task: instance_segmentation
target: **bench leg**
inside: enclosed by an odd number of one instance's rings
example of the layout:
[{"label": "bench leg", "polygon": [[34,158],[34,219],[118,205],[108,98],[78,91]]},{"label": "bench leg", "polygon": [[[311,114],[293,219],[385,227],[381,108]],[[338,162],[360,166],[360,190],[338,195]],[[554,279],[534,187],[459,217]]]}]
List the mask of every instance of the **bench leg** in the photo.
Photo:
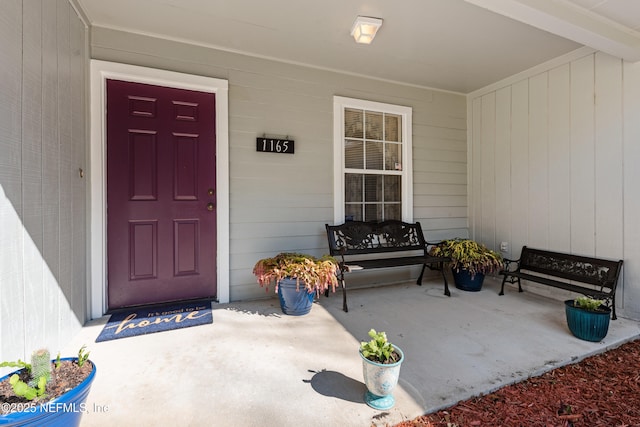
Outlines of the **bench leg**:
[{"label": "bench leg", "polygon": [[523,292],[523,290],[521,286],[521,279],[518,277],[515,278],[516,280],[512,279],[514,278],[509,279],[508,280],[509,275],[505,274],[502,282],[501,289],[499,293],[499,295],[504,295],[504,288],[505,282],[509,281],[509,283],[516,283],[517,279],[518,286],[519,292]]},{"label": "bench leg", "polygon": [[425,264],[424,263],[420,274],[418,278],[416,284],[422,286],[422,281],[424,272],[427,265]]},{"label": "bench leg", "polygon": [[440,270],[443,278],[444,284],[444,295],[449,297],[451,296],[450,291],[448,286],[448,282],[446,276],[444,267],[443,263],[440,263]]},{"label": "bench leg", "polygon": [[[431,267],[431,265],[428,266],[431,270],[439,270],[441,273],[443,278],[444,286],[444,295],[449,296],[450,296],[450,292],[449,290],[448,283],[444,269],[443,263],[439,263],[438,262],[437,267]],[[425,269],[427,267],[427,264],[423,264],[422,270],[417,280],[417,285],[423,286],[422,285],[422,280]]]},{"label": "bench leg", "polygon": [[346,285],[343,277],[341,280],[341,284],[343,292],[343,310],[344,312],[348,312],[347,299],[347,294]]},{"label": "bench leg", "polygon": [[[348,312],[347,300],[347,296],[346,285],[344,277],[344,272],[341,268],[340,272],[339,270],[338,279],[343,292],[343,310],[344,312]],[[327,292],[328,294],[328,289]]]},{"label": "bench leg", "polygon": [[[344,278],[344,274],[343,273],[338,275],[338,279],[343,292],[343,311],[348,312],[347,300],[346,291],[346,286]],[[329,297],[329,289],[326,289],[324,293],[325,297]]]},{"label": "bench leg", "polygon": [[504,295],[504,286],[507,279],[507,275],[506,274],[503,278],[503,279],[500,292],[499,291],[499,295]]}]

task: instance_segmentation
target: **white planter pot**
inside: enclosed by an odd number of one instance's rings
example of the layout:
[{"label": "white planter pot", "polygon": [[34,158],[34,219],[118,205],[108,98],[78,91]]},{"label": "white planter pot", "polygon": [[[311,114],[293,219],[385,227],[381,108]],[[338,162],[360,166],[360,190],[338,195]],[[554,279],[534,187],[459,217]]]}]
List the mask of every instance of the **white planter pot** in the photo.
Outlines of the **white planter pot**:
[{"label": "white planter pot", "polygon": [[365,384],[368,390],[364,395],[365,403],[374,409],[383,410],[389,409],[394,406],[395,400],[392,393],[398,382],[401,365],[404,359],[404,355],[400,348],[394,346],[395,349],[401,356],[398,362],[391,364],[381,364],[367,359],[360,353],[363,363],[363,375]]}]

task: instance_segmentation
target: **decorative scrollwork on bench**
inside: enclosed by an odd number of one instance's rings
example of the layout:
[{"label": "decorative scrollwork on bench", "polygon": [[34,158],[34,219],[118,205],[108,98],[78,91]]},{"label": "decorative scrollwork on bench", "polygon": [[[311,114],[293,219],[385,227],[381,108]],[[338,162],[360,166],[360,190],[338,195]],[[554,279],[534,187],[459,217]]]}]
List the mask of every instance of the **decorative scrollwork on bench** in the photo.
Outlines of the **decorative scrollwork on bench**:
[{"label": "decorative scrollwork on bench", "polygon": [[414,249],[423,250],[424,246],[416,227],[407,226],[406,223],[394,221],[388,221],[380,223],[373,223],[352,221],[333,228],[336,249],[347,251],[346,253],[354,252],[369,253],[373,250],[389,248]]},{"label": "decorative scrollwork on bench", "polygon": [[518,290],[522,293],[521,279],[574,292],[604,300],[612,309],[612,319],[616,319],[615,300],[615,295],[618,279],[622,270],[623,260],[610,260],[548,251],[530,248],[523,246],[520,259],[516,260],[505,259],[505,267],[500,273],[503,277],[500,295],[504,295],[504,286],[506,282],[513,283],[518,283]]}]

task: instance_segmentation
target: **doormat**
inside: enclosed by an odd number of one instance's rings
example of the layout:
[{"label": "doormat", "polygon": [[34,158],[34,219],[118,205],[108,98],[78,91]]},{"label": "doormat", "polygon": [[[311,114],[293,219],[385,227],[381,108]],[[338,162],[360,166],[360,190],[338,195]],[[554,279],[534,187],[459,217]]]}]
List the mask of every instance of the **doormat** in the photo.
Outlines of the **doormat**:
[{"label": "doormat", "polygon": [[150,306],[126,309],[113,313],[105,326],[95,341],[98,342],[177,329],[213,323],[211,300],[201,300],[182,303],[175,303],[157,306]]}]

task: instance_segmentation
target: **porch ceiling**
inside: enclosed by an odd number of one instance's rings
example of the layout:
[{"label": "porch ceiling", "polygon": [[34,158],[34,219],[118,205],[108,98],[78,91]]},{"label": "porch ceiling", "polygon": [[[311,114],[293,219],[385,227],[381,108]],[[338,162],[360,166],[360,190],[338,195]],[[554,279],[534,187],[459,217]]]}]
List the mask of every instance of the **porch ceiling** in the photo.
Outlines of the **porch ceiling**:
[{"label": "porch ceiling", "polygon": [[[415,85],[468,93],[585,45],[634,62],[640,59],[640,2],[633,0],[406,0],[401,2],[386,0],[351,1],[329,0],[312,2],[296,0],[273,0],[266,2],[247,0],[76,0],[92,26],[119,29],[269,58]],[[355,44],[349,33],[356,15],[379,17],[385,21],[373,44],[368,46]]]}]

